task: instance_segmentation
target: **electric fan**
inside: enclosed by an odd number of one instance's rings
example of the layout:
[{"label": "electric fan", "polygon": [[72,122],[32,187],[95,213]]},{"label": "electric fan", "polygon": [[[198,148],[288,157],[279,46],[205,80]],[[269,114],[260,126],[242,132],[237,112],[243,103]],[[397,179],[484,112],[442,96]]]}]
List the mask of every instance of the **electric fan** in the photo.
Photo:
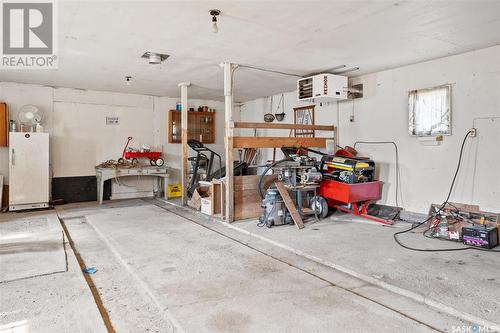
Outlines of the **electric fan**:
[{"label": "electric fan", "polygon": [[43,115],[37,107],[33,105],[29,104],[21,107],[18,115],[18,119],[22,126],[23,127],[27,127],[32,130],[41,131],[41,123],[43,119]]}]

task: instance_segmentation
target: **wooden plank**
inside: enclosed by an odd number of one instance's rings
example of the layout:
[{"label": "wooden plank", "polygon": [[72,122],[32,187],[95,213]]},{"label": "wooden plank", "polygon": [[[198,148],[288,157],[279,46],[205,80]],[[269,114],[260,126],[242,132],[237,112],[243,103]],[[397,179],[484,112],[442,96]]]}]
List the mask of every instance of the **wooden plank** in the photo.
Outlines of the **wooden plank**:
[{"label": "wooden plank", "polygon": [[[250,185],[255,184],[256,186],[259,182],[262,176],[260,175],[247,175],[243,176],[235,176],[234,179],[234,185]],[[278,176],[277,174],[273,174],[271,175],[265,175],[263,181],[264,186],[267,187],[271,185],[276,180]]]},{"label": "wooden plank", "polygon": [[234,179],[234,185],[253,184],[257,184],[260,179],[261,176],[259,175],[247,175],[245,176],[235,176]]},{"label": "wooden plank", "polygon": [[178,85],[181,89],[181,102],[182,106],[181,113],[181,142],[182,146],[181,153],[181,170],[182,176],[181,180],[182,186],[182,205],[186,205],[188,197],[187,192],[189,183],[188,178],[188,143],[187,145],[188,139],[188,87],[190,83],[183,82]]},{"label": "wooden plank", "polygon": [[223,63],[224,73],[224,86],[225,108],[225,137],[226,151],[225,149],[226,157],[226,175],[225,179],[226,183],[226,197],[225,201],[226,207],[225,211],[226,213],[226,221],[230,223],[234,221],[234,189],[233,185],[234,177],[234,167],[233,162],[234,158],[233,153],[234,146],[233,142],[234,130],[232,125],[233,121],[233,94],[232,89],[233,71],[234,67],[232,63],[227,62]]},{"label": "wooden plank", "polygon": [[306,105],[308,106],[296,107],[295,106],[294,110],[301,110],[310,109],[314,109],[315,107],[315,105]]},{"label": "wooden plank", "polygon": [[296,137],[245,137],[241,136],[239,137],[234,137],[233,142],[233,148],[270,148],[293,147],[291,146],[300,147],[317,147],[322,148],[326,147],[326,142],[327,138]]},{"label": "wooden plank", "polygon": [[[261,203],[262,201],[258,189],[258,183],[261,177],[258,175],[250,175],[246,176],[240,176],[234,177],[234,219],[239,220],[253,218],[258,218],[262,213]],[[277,180],[277,175],[265,175],[263,181],[263,189],[264,191]]]},{"label": "wooden plank", "polygon": [[260,203],[253,203],[249,205],[235,205],[234,212],[234,219],[237,220],[250,219],[254,219],[259,217],[261,213]]},{"label": "wooden plank", "polygon": [[220,180],[214,179],[211,184],[212,208],[213,215],[219,216],[222,218],[226,217],[225,216],[225,187],[224,183]]},{"label": "wooden plank", "polygon": [[278,190],[293,220],[298,228],[300,229],[304,228],[304,225],[301,217],[286,188],[283,183],[284,182],[279,181],[275,183]]},{"label": "wooden plank", "polygon": [[248,122],[235,122],[234,125],[235,128],[249,128],[254,129],[252,128],[273,129],[289,129],[312,130],[335,131],[335,126],[331,125],[305,125],[301,124],[279,123],[270,123]]},{"label": "wooden plank", "polygon": [[[311,106],[300,107],[294,108],[294,123],[298,125],[310,125],[315,126],[315,105],[309,105]],[[301,129],[299,130],[293,130],[294,134],[293,136],[298,137],[315,137],[315,130],[310,131],[306,131]],[[311,123],[307,124],[310,119]],[[305,117],[306,114],[310,117]],[[290,136],[292,136],[290,132]]]},{"label": "wooden plank", "polygon": [[235,202],[241,203],[252,202],[261,202],[262,200],[257,190],[252,190],[254,191],[239,191],[234,193],[234,198]]},{"label": "wooden plank", "polygon": [[[250,194],[259,196],[258,181],[254,182],[256,183],[234,184],[234,191],[235,195],[238,194],[247,195],[245,194]],[[276,181],[277,177],[278,176],[271,175],[273,176],[265,176],[265,177],[262,183],[262,187],[263,191],[264,191]],[[235,179],[237,178],[239,177],[235,177]]]},{"label": "wooden plank", "polygon": [[[261,176],[260,175],[254,176],[256,175],[250,175],[248,176],[240,176],[234,177],[234,192],[245,191],[249,191],[253,193],[258,193],[258,187]],[[264,191],[275,182],[278,176],[274,174],[275,175],[268,175],[264,176],[262,183],[262,187]]]}]

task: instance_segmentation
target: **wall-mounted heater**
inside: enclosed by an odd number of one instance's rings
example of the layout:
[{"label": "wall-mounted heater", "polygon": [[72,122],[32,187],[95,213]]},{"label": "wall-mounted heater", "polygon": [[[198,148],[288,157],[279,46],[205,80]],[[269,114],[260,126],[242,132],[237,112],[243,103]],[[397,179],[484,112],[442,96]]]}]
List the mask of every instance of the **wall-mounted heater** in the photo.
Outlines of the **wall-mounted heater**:
[{"label": "wall-mounted heater", "polygon": [[342,99],[348,99],[348,77],[326,73],[320,74],[297,80],[297,97],[299,101],[304,100],[308,100],[316,98]]}]

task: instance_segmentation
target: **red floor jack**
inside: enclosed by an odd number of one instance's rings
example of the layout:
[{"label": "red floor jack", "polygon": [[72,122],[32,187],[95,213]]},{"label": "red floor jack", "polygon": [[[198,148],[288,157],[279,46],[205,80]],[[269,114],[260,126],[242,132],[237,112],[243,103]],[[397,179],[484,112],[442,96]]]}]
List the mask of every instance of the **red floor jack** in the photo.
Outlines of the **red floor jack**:
[{"label": "red floor jack", "polygon": [[374,180],[375,163],[369,159],[356,157],[356,151],[349,147],[351,149],[340,149],[334,156],[330,155],[323,155],[321,168],[323,172],[323,178],[318,189],[318,193],[327,200],[328,206],[342,211],[369,219],[385,225],[393,225],[392,221],[369,215],[367,211],[368,206],[381,198],[382,186],[383,182]]},{"label": "red floor jack", "polygon": [[[319,194],[327,200],[329,207],[337,209],[341,211],[359,216],[387,225],[393,225],[392,221],[387,220],[370,215],[367,212],[368,206],[372,203],[380,199],[381,195],[382,185],[382,181],[374,181],[354,184],[350,184],[328,179],[323,179],[318,190]],[[351,209],[344,206],[351,205]]]},{"label": "red floor jack", "polygon": [[164,165],[164,161],[161,157],[162,153],[160,152],[156,152],[150,151],[146,152],[134,151],[127,151],[128,146],[130,142],[133,138],[128,136],[128,140],[125,146],[123,151],[122,156],[117,162],[122,162],[125,160],[131,160],[132,165],[138,165],[138,158],[148,158],[152,166],[157,166],[159,167]]}]

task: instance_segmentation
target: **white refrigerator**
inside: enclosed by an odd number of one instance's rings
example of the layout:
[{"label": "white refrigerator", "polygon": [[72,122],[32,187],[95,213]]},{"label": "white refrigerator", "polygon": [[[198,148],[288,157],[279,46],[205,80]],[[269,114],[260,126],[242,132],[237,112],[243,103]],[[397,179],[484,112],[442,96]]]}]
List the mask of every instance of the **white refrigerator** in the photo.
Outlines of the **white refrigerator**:
[{"label": "white refrigerator", "polygon": [[10,132],[9,138],[9,210],[12,211],[28,209],[43,208],[48,207],[49,201],[49,133],[43,133]]}]

